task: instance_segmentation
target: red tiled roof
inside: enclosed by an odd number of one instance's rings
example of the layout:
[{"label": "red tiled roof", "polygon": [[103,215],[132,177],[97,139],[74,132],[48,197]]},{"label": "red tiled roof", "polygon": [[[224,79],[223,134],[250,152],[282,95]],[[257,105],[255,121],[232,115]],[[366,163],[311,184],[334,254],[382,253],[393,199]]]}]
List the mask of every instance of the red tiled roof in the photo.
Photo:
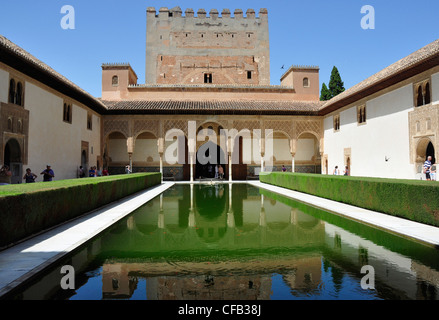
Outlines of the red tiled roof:
[{"label": "red tiled roof", "polygon": [[130,112],[134,113],[163,114],[252,114],[268,114],[291,115],[316,115],[323,102],[317,101],[249,101],[245,100],[229,101],[218,101],[212,100],[204,101],[182,100],[174,101],[170,100],[162,101],[131,100],[123,101],[105,101],[101,101],[107,106],[109,113],[123,113]]}]

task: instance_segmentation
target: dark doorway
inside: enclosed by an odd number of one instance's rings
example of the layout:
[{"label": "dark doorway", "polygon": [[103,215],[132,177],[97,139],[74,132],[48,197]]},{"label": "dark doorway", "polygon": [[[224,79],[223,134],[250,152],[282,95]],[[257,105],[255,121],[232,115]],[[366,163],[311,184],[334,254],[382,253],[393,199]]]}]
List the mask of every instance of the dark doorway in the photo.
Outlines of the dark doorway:
[{"label": "dark doorway", "polygon": [[85,150],[83,150],[81,154],[81,165],[83,168],[84,172],[87,172],[88,171],[87,154]]},{"label": "dark doorway", "polygon": [[[208,141],[199,148],[197,152],[195,174],[195,178],[200,179],[206,179],[215,178],[215,167],[217,164],[222,166],[224,170],[224,179],[226,179],[227,172],[226,171],[226,158],[224,153],[222,149],[216,144],[214,142]],[[210,154],[214,149],[216,154]]]},{"label": "dark doorway", "polygon": [[6,144],[4,152],[4,165],[7,165],[12,173],[11,182],[13,184],[21,183],[22,169],[22,156],[21,149],[20,145],[16,139],[10,139]]},{"label": "dark doorway", "polygon": [[235,138],[235,143],[233,153],[238,156],[238,163],[233,163],[232,170],[232,176],[233,180],[246,180],[247,178],[247,164],[244,164],[243,157],[243,138],[244,137],[240,136]]},{"label": "dark doorway", "polygon": [[432,158],[432,164],[435,164],[436,163],[435,158],[435,150],[433,145],[430,141],[427,147],[426,154],[426,158],[427,160],[428,156],[431,156]]}]

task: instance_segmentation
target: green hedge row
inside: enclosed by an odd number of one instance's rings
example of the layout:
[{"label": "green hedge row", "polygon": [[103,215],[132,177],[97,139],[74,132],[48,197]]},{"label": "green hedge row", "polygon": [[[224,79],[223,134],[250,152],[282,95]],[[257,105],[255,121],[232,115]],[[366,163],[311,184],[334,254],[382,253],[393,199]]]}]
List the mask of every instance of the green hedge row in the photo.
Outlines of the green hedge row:
[{"label": "green hedge row", "polygon": [[439,183],[431,181],[354,177],[324,175],[273,172],[259,175],[261,182],[282,187],[293,190],[340,202],[375,211],[392,215],[435,226],[439,226]]},{"label": "green hedge row", "polygon": [[161,173],[140,173],[137,174],[66,180],[28,184],[0,186],[0,248],[62,223],[127,196],[161,183]]}]

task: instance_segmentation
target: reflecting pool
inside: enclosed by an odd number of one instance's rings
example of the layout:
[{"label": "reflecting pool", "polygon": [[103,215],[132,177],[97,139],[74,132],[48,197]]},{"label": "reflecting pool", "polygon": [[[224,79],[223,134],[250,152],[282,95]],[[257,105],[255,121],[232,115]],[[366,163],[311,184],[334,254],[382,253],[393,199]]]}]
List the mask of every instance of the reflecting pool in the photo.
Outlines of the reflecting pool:
[{"label": "reflecting pool", "polygon": [[[74,299],[85,300],[118,299],[149,300],[197,300],[221,299],[233,300],[346,299],[365,300],[388,299],[438,299],[439,279],[439,257],[438,250],[338,216],[246,184],[185,185],[177,184],[158,197],[149,202],[70,255],[15,295],[14,299]],[[60,272],[62,265],[72,265],[75,271],[75,289],[62,289],[60,284],[64,275]]]}]

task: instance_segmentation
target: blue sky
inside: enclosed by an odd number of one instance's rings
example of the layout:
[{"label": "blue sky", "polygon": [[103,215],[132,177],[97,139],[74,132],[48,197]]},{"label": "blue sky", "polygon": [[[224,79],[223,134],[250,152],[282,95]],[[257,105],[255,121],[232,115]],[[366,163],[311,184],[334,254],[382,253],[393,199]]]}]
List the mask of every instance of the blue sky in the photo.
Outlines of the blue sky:
[{"label": "blue sky", "polygon": [[[322,82],[328,83],[332,67],[337,66],[347,89],[391,64],[439,38],[439,27],[437,20],[439,1],[435,0],[408,1],[404,0],[290,0],[214,1],[114,0],[31,0],[9,1],[2,0],[0,4],[0,33],[44,62],[96,97],[101,96],[101,64],[112,62],[129,62],[139,77],[138,83],[144,83],[145,69],[146,7],[156,8],[180,6],[183,12],[188,8],[196,10],[203,8],[208,12],[214,8],[221,12],[223,8],[246,10],[251,7],[257,12],[262,8],[267,8],[269,16],[271,84],[278,85],[283,71],[280,66],[303,65],[316,65],[320,67],[320,87]],[[65,5],[71,5],[75,10],[75,30],[63,30],[59,24],[63,16],[60,9]],[[361,28],[361,9],[366,4],[375,8],[375,30],[365,30]]]}]

